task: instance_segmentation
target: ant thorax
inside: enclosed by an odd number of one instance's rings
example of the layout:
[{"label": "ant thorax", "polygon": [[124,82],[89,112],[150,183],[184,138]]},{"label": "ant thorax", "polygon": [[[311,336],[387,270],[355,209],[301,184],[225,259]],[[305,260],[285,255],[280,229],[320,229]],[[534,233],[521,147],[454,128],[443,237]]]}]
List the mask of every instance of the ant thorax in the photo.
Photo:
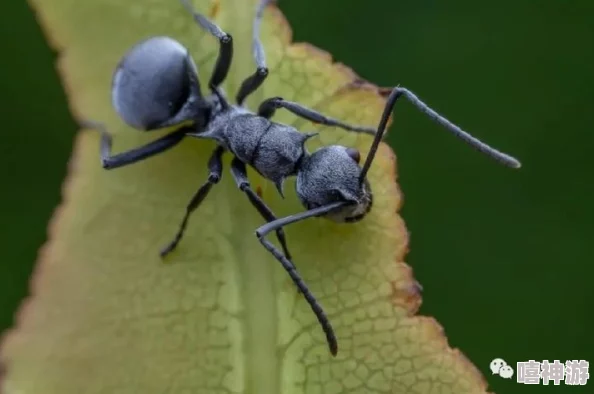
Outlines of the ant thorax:
[{"label": "ant thorax", "polygon": [[305,208],[311,209],[342,201],[348,204],[328,213],[323,216],[336,222],[352,223],[359,221],[371,210],[373,198],[370,183],[366,180],[360,181],[361,169],[358,164],[359,158],[358,152],[352,149],[337,145],[321,148],[312,154],[304,158],[297,174],[296,191],[299,198]]},{"label": "ant thorax", "polygon": [[282,186],[285,179],[296,174],[299,165],[306,152],[304,142],[313,135],[302,133],[290,126],[274,122],[257,115],[242,107],[233,105],[216,115],[212,117],[207,127],[202,131],[190,134],[195,137],[214,140],[244,163],[251,166],[260,174],[274,183],[282,196]]}]

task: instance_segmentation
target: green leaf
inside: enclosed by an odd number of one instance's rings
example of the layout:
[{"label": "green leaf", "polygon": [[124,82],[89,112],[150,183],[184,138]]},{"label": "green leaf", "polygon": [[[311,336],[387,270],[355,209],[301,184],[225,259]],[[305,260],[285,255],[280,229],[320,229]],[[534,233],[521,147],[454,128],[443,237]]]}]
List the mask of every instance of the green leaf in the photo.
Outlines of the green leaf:
[{"label": "green leaf", "polygon": [[[480,393],[487,388],[481,374],[456,350],[450,349],[439,325],[433,319],[414,316],[421,301],[419,289],[403,259],[407,249],[407,231],[397,212],[402,199],[395,181],[395,157],[383,143],[369,178],[374,192],[374,208],[362,222],[347,225],[316,219],[287,227],[287,235],[296,265],[328,313],[336,329],[340,353],[333,359],[313,314],[282,268],[258,243],[253,231],[263,222],[227,174],[192,218],[186,237],[165,265],[157,254],[175,233],[189,197],[206,176],[205,162],[214,144],[190,139],[169,152],[133,166],[106,172],[99,166],[98,133],[84,129],[78,134],[61,205],[50,226],[50,239],[40,255],[29,299],[19,313],[16,327],[5,337],[0,356],[5,372],[1,388],[4,394],[159,393],[405,393]],[[204,82],[212,69],[218,47],[215,39],[202,33],[177,0],[154,0],[141,3],[118,0],[33,0],[33,5],[54,47],[60,51],[59,66],[76,118],[103,120],[114,134],[114,150],[122,151],[154,139],[163,133],[141,133],[125,127],[111,108],[109,93],[112,71],[123,54],[139,40],[156,35],[172,35],[190,49]],[[291,31],[279,10],[273,6],[267,8],[262,33],[271,76],[249,102],[252,108],[265,97],[279,96],[302,103],[348,122],[375,125],[385,103],[379,89],[360,80],[350,69],[332,62],[328,54],[306,44],[291,44]],[[253,72],[250,35],[256,0],[222,0],[218,3],[196,2],[196,6],[234,36],[236,53],[225,90],[234,94],[241,80]],[[365,156],[371,143],[370,138],[306,123],[281,110],[275,120],[293,124],[303,131],[320,131],[320,136],[307,144],[311,150],[322,144],[339,143],[359,148]],[[279,216],[303,210],[287,183],[287,200],[280,199],[273,186],[251,172],[252,181]]]}]

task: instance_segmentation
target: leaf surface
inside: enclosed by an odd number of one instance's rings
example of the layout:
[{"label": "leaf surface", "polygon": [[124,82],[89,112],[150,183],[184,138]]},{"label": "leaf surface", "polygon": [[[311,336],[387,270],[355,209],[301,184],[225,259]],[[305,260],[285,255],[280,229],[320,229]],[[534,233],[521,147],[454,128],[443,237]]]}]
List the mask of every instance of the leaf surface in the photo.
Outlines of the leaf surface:
[{"label": "leaf surface", "polygon": [[[421,302],[419,288],[404,260],[408,239],[404,223],[397,213],[402,199],[395,181],[395,156],[383,143],[370,175],[374,196],[374,208],[361,223],[345,225],[318,218],[287,227],[286,232],[296,265],[330,316],[339,340],[339,356],[332,358],[315,317],[278,263],[260,246],[253,232],[263,222],[227,172],[194,216],[179,248],[164,265],[157,254],[175,233],[188,199],[207,175],[205,164],[214,144],[190,139],[164,154],[132,166],[112,171],[103,171],[98,160],[98,133],[84,129],[77,137],[62,203],[50,226],[50,240],[42,250],[28,300],[19,312],[17,326],[4,338],[0,359],[6,373],[1,383],[3,394],[160,393],[484,393],[486,385],[478,370],[457,351],[449,348],[439,325],[433,319],[413,316]],[[170,35],[186,45],[197,63],[203,87],[213,67],[218,48],[216,40],[201,31],[177,0],[124,1],[120,0],[32,0],[32,4],[53,45],[60,51],[59,66],[75,117],[105,121],[114,136],[114,150],[120,152],[158,137],[162,132],[141,133],[124,126],[111,107],[109,96],[112,72],[123,54],[135,43],[152,35]],[[378,89],[362,81],[346,67],[332,63],[330,55],[306,44],[291,44],[291,31],[279,10],[272,5],[266,9],[262,32],[270,75],[264,86],[248,100],[252,109],[264,98],[275,96],[302,103],[350,123],[377,125],[384,101]],[[254,71],[250,38],[256,0],[222,0],[218,2],[195,1],[196,7],[234,36],[235,58],[225,89],[232,98],[242,80]],[[311,124],[280,110],[274,120],[291,123],[303,131],[319,131],[321,136],[308,142],[309,150],[334,142],[359,148],[365,158],[371,138]],[[292,192],[294,181],[286,183],[286,200],[279,198],[274,187],[251,171],[250,178],[279,216],[303,210]]]}]

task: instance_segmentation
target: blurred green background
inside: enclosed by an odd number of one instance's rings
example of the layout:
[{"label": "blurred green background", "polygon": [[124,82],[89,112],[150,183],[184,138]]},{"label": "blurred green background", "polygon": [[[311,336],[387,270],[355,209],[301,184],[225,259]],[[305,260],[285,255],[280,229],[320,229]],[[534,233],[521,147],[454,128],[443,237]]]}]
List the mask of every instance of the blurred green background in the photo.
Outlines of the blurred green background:
[{"label": "blurred green background", "polygon": [[[380,0],[363,2],[356,0],[284,0],[279,3],[294,28],[296,40],[310,42],[333,53],[335,59],[353,67],[362,77],[384,86],[399,84],[409,88],[446,116],[483,140],[520,158],[524,166],[519,172],[503,168],[468,148],[403,101],[397,107],[395,121],[388,139],[398,155],[400,184],[406,196],[402,213],[411,233],[411,250],[407,259],[425,290],[421,313],[436,317],[445,329],[451,345],[460,349],[484,372],[492,390],[503,393],[561,392],[572,393],[593,392],[594,380],[584,387],[526,386],[490,374],[488,364],[496,356],[514,365],[516,361],[584,359],[594,362],[593,312],[594,308],[594,176],[594,108],[594,4],[593,0],[510,2]],[[1,211],[0,330],[10,327],[16,307],[27,292],[27,283],[39,248],[45,240],[47,224],[58,202],[76,127],[66,107],[65,96],[54,68],[54,57],[24,0],[0,4],[1,101],[3,128],[0,159],[2,175]]]}]

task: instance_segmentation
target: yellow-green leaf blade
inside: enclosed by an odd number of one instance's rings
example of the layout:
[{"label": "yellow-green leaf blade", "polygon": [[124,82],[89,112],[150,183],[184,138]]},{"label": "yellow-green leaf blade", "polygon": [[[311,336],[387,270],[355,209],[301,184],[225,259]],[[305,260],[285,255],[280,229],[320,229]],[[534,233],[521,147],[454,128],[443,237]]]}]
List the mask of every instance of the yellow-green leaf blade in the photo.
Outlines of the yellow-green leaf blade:
[{"label": "yellow-green leaf blade", "polygon": [[[388,146],[382,146],[370,175],[374,196],[374,208],[366,219],[355,225],[341,225],[317,219],[286,228],[296,265],[332,319],[339,341],[339,356],[333,360],[311,311],[278,263],[258,244],[253,231],[263,222],[227,174],[194,216],[182,244],[166,266],[160,262],[158,251],[174,234],[188,199],[206,176],[205,162],[214,144],[190,139],[167,153],[130,167],[108,172],[100,169],[97,134],[86,130],[78,136],[63,205],[55,217],[51,232],[52,238],[42,254],[33,286],[34,295],[20,314],[18,327],[4,340],[0,360],[8,370],[2,388],[7,393],[249,393],[432,392],[483,393],[485,384],[477,371],[456,352],[449,349],[438,326],[431,320],[411,316],[421,301],[409,268],[402,262],[407,246],[407,233],[398,214],[400,195],[394,182],[394,157]],[[152,35],[170,35],[187,45],[198,65],[203,87],[211,71],[217,51],[216,41],[201,32],[177,0],[156,0],[135,4],[114,0],[75,1],[71,0],[34,1],[34,5],[55,45],[63,50],[60,65],[76,116],[105,121],[115,136],[114,148],[120,152],[157,137],[126,129],[114,113],[109,101],[110,76],[118,60],[133,43]],[[278,9],[268,8],[262,30],[271,76],[250,101],[252,108],[263,98],[280,95],[349,122],[376,125],[384,101],[373,86],[359,83],[352,71],[332,63],[328,55],[306,44],[290,45],[290,31]],[[255,70],[250,53],[251,20],[256,1],[223,0],[219,3],[196,2],[197,7],[234,35],[236,54],[226,90],[232,98],[240,81]],[[366,154],[371,138],[312,125],[280,111],[276,120],[294,124],[304,131],[319,130],[322,135],[308,146],[336,143],[357,147]],[[280,200],[271,184],[250,173],[252,181],[279,216],[302,210],[292,192],[293,182],[286,184],[287,200]]]}]

